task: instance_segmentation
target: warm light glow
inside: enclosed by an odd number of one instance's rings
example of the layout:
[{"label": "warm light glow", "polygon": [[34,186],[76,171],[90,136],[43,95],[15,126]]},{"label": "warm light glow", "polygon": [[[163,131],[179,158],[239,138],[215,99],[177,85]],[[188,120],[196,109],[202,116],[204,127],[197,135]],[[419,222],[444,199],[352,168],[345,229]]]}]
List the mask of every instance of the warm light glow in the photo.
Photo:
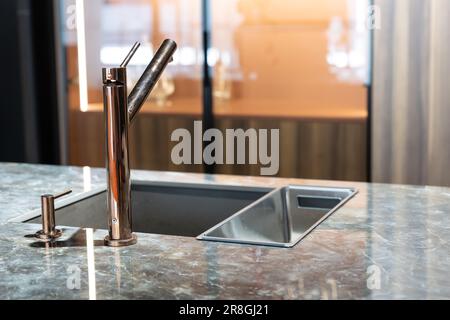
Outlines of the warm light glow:
[{"label": "warm light glow", "polygon": [[179,47],[178,52],[176,58],[178,58],[174,62],[178,63],[183,66],[188,66],[195,65],[196,63],[196,58],[197,52],[195,48],[189,46]]},{"label": "warm light glow", "polygon": [[86,166],[84,166],[83,169],[83,181],[84,191],[90,191],[91,189],[91,171],[90,167]]},{"label": "warm light glow", "polygon": [[[107,65],[120,65],[124,58],[130,50],[130,46],[105,46],[101,48],[100,55],[100,60],[102,64]],[[153,56],[153,51],[151,46],[147,45],[142,45],[133,57],[129,64],[130,65],[140,66],[148,64]]]},{"label": "warm light glow", "polygon": [[84,6],[84,0],[76,0],[76,15],[77,37],[78,61],[79,92],[80,104],[80,110],[85,113],[88,109],[88,97],[87,74],[86,49],[85,27]]},{"label": "warm light glow", "polygon": [[96,288],[95,269],[94,248],[93,229],[91,228],[85,228],[86,236],[87,261],[88,267],[88,278],[89,296],[89,300],[96,300]]}]

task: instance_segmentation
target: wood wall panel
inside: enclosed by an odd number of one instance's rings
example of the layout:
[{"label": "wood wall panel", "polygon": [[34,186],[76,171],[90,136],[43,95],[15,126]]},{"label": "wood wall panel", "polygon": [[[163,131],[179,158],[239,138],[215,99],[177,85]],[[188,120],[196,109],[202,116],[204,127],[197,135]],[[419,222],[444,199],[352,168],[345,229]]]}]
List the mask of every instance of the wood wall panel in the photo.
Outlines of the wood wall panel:
[{"label": "wood wall panel", "polygon": [[[282,120],[231,118],[216,119],[216,127],[222,130],[229,128],[243,128],[280,129],[280,169],[277,176],[321,179],[365,181],[367,172],[366,161],[366,126],[364,122],[306,122],[295,120]],[[143,114],[138,117],[131,127],[130,138],[130,160],[132,168],[141,169],[198,172],[202,172],[202,165],[174,165],[169,158],[172,147],[177,143],[170,141],[170,133],[177,128],[185,128],[193,133],[193,122],[197,118],[184,116],[176,117],[158,116]],[[71,117],[70,156],[71,164],[75,165],[104,166],[103,152],[104,148],[104,130],[102,113],[71,111]],[[260,165],[221,165],[216,167],[216,173],[247,175],[260,175]]]}]

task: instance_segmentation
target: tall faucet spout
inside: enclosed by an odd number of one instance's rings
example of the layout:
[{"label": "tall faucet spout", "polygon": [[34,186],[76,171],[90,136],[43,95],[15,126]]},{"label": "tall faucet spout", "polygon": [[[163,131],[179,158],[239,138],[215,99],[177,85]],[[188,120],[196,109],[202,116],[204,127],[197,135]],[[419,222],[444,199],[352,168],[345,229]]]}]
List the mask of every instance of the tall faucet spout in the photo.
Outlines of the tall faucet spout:
[{"label": "tall faucet spout", "polygon": [[160,77],[167,65],[172,59],[172,57],[177,47],[175,41],[166,38],[161,45],[131,92],[128,97],[128,113],[129,123],[131,123],[135,116],[137,114]]},{"label": "tall faucet spout", "polygon": [[103,84],[103,91],[106,137],[106,147],[107,193],[107,205],[109,232],[105,239],[105,244],[114,247],[131,245],[137,242],[137,238],[132,229],[131,182],[130,178],[128,134],[129,124],[141,107],[167,65],[171,60],[177,44],[171,40],[165,40],[154,56],[129,96],[127,98],[127,87],[126,66],[138,48],[139,42],[134,45],[119,67],[102,68]]}]

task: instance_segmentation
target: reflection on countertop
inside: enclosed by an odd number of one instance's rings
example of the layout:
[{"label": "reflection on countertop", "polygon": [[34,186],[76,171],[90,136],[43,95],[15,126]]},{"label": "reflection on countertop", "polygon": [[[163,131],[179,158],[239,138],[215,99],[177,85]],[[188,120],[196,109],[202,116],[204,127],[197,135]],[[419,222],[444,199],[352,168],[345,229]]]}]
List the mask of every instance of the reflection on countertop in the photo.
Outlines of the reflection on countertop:
[{"label": "reflection on countertop", "polygon": [[373,299],[421,299],[450,298],[450,290],[448,245],[450,238],[450,189],[445,188],[268,178],[191,174],[168,172],[134,171],[132,175],[134,179],[177,181],[277,187],[288,183],[297,184],[353,187],[359,189],[359,193],[295,247],[290,249],[207,242],[199,241],[194,238],[147,234],[138,234],[138,244],[130,247],[112,248],[103,246],[101,241],[107,232],[103,230],[64,228],[64,235],[53,245],[47,246],[28,236],[40,229],[39,225],[7,222],[27,211],[38,208],[40,193],[58,191],[68,186],[74,189],[74,196],[90,189],[103,187],[104,173],[102,169],[50,166],[6,163],[0,166],[0,299],[117,299],[121,298],[230,299],[345,299],[350,298]]}]

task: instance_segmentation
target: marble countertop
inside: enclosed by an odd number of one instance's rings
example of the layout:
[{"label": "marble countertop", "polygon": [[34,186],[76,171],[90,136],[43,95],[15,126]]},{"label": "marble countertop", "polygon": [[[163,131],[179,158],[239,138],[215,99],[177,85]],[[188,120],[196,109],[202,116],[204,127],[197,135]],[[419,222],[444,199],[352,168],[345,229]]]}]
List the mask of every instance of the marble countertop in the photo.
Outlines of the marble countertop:
[{"label": "marble countertop", "polygon": [[355,187],[359,193],[292,249],[276,248],[199,241],[194,238],[162,235],[138,234],[138,245],[121,248],[103,247],[104,230],[64,228],[64,236],[51,248],[29,236],[40,229],[40,225],[10,222],[28,211],[39,208],[41,193],[57,192],[69,187],[74,190],[73,196],[104,186],[104,173],[102,169],[3,163],[0,167],[0,299],[189,299],[427,299],[450,298],[450,259],[449,254],[450,230],[450,188],[376,184],[346,182],[178,173],[172,172],[132,171],[133,179],[253,186],[277,186],[293,184]]}]

